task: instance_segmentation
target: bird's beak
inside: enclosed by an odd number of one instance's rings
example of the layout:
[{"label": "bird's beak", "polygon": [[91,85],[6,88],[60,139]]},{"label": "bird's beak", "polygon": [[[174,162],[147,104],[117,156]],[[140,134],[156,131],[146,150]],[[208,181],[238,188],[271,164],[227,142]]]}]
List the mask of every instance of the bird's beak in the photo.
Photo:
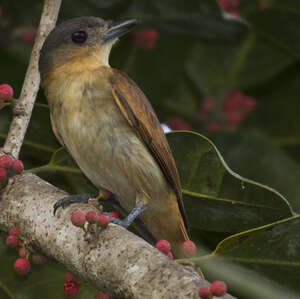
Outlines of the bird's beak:
[{"label": "bird's beak", "polygon": [[112,22],[109,27],[107,31],[105,32],[103,37],[104,41],[106,41],[123,36],[124,35],[130,31],[137,23],[137,20],[133,19],[129,20]]}]

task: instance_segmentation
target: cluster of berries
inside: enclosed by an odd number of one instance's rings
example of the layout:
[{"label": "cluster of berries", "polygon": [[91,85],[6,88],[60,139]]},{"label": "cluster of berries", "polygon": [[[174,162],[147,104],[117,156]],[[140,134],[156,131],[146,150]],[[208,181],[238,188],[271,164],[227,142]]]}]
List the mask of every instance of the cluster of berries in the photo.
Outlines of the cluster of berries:
[{"label": "cluster of berries", "polygon": [[26,243],[24,238],[21,236],[19,228],[15,226],[15,227],[10,228],[8,237],[6,239],[6,244],[8,247],[18,249],[19,258],[15,261],[14,265],[14,269],[17,275],[25,275],[29,272],[31,267],[29,259],[35,264],[43,264],[46,260],[46,258],[42,255],[38,253],[33,253],[29,251],[26,247]]},{"label": "cluster of berries", "polygon": [[1,84],[0,87],[0,109],[3,108],[5,101],[7,101],[13,98],[14,92],[13,88],[8,84]]},{"label": "cluster of berries", "polygon": [[[90,211],[86,213],[86,214],[80,211],[78,211],[71,214],[71,221],[73,225],[79,227],[84,228],[87,221],[88,223],[88,227],[93,224],[95,224],[102,228],[106,228],[108,225],[110,221],[108,217],[106,215],[102,214],[98,214],[94,211]],[[114,212],[109,212],[108,214],[115,218],[120,218],[119,214],[118,213],[113,211]]]},{"label": "cluster of berries", "polygon": [[216,280],[209,286],[211,287],[204,286],[199,288],[198,294],[200,298],[205,299],[209,299],[213,298],[213,296],[217,297],[221,297],[224,296],[227,291],[227,285],[222,281]]},{"label": "cluster of berries", "polygon": [[[193,241],[189,240],[187,240],[181,244],[182,253],[187,257],[190,258],[196,255],[197,250],[196,246]],[[155,247],[160,251],[166,255],[171,259],[173,259],[173,255],[171,251],[171,244],[166,240],[160,240],[156,243]]]},{"label": "cluster of berries", "polygon": [[0,183],[6,181],[8,177],[12,174],[17,174],[21,173],[24,169],[24,166],[21,160],[15,160],[8,155],[3,155],[1,156],[0,157]]},{"label": "cluster of berries", "polygon": [[203,100],[201,109],[199,114],[199,118],[205,125],[205,129],[208,131],[214,131],[214,132],[222,130],[233,131],[237,130],[242,122],[251,111],[255,108],[256,104],[256,100],[253,98],[245,95],[239,91],[231,91],[227,93],[222,106],[222,112],[221,119],[217,121],[212,121],[210,116],[214,111],[216,107],[216,99],[208,97]]}]

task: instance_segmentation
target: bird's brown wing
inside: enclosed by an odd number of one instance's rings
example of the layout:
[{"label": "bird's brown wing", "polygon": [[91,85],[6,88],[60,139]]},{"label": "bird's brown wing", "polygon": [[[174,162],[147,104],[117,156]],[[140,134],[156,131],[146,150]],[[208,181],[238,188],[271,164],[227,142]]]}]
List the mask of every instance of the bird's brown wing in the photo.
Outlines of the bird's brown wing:
[{"label": "bird's brown wing", "polygon": [[149,150],[157,162],[170,186],[173,188],[176,195],[178,204],[183,220],[186,231],[187,229],[187,223],[182,199],[181,186],[176,166],[170,149],[160,123],[155,114],[151,105],[144,94],[134,82],[125,74],[115,69],[112,69],[111,83],[113,96],[118,106],[123,114],[130,124],[136,131],[138,135]]}]

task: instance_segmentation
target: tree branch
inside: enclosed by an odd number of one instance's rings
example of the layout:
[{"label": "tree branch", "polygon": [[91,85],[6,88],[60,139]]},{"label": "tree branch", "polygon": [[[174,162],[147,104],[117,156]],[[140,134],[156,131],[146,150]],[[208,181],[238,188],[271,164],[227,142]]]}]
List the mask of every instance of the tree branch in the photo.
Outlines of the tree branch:
[{"label": "tree branch", "polygon": [[[194,271],[171,260],[145,241],[122,227],[112,224],[98,234],[91,236],[90,241],[86,241],[83,230],[72,225],[70,221],[70,216],[73,211],[79,210],[86,212],[95,208],[85,204],[75,204],[65,209],[58,209],[57,216],[53,216],[53,204],[67,194],[32,174],[26,172],[10,179],[9,183],[1,195],[0,207],[2,224],[6,230],[15,225],[19,227],[22,233],[32,246],[47,255],[66,265],[69,269],[91,283],[96,287],[118,298],[199,298],[197,292],[200,286],[209,284]],[[234,298],[227,294],[223,298],[229,299]]]},{"label": "tree branch", "polygon": [[11,155],[17,160],[24,138],[30,119],[37,93],[39,89],[40,81],[40,75],[38,69],[38,63],[40,50],[43,44],[45,39],[49,33],[55,26],[61,4],[61,0],[45,0],[44,3],[43,10],[35,41],[31,55],[20,97],[13,108],[14,116],[4,145],[3,152]]}]

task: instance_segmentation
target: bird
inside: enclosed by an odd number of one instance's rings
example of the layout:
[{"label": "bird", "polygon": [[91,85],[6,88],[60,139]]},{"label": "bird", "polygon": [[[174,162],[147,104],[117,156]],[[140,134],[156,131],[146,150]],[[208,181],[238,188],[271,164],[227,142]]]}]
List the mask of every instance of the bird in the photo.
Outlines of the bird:
[{"label": "bird", "polygon": [[[39,68],[41,76],[41,83],[48,101],[52,128],[61,145],[65,147],[82,171],[98,190],[107,190],[113,194],[127,212],[127,216],[123,221],[110,216],[112,222],[128,227],[138,216],[156,240],[166,239],[170,242],[175,257],[182,257],[181,243],[189,239],[189,235],[183,202],[181,185],[179,176],[172,153],[158,119],[149,101],[139,87],[124,73],[109,66],[109,58],[112,47],[121,37],[133,29],[137,23],[136,19],[113,21],[91,16],[82,16],[62,22],[49,33],[40,51]],[[63,198],[55,204],[55,210],[75,202],[88,202],[89,194],[75,194]]]}]

